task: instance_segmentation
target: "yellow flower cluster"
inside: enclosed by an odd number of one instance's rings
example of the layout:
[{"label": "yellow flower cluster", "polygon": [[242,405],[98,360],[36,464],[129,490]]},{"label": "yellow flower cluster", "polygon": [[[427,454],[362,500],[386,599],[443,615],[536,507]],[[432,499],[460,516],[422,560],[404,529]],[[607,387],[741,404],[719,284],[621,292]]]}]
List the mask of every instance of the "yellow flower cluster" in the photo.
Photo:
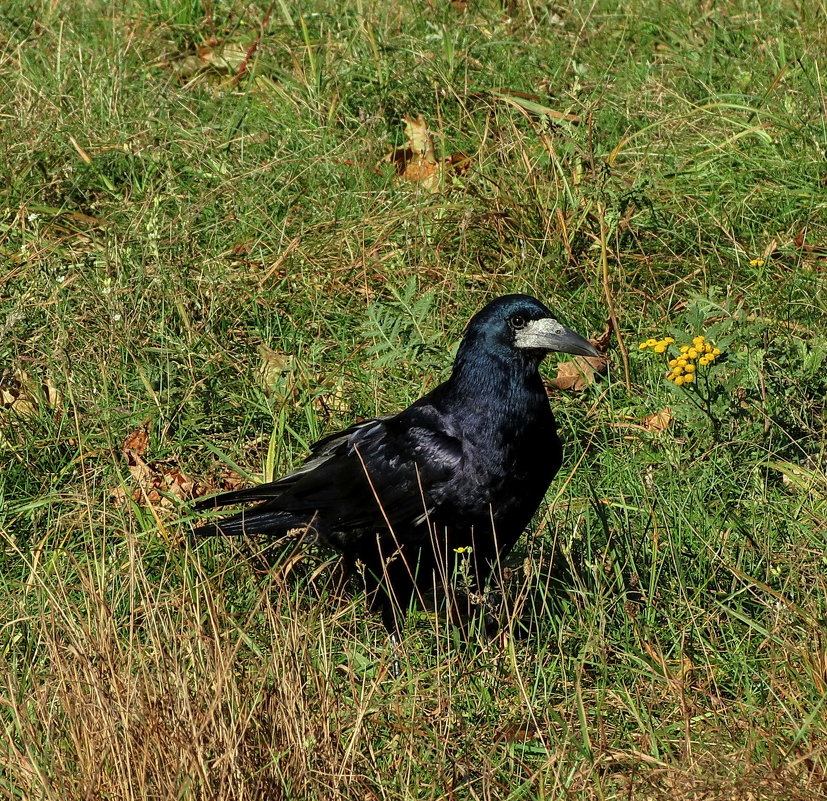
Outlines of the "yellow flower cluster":
[{"label": "yellow flower cluster", "polygon": [[[668,359],[669,372],[665,378],[679,386],[694,383],[697,368],[711,365],[722,352],[702,335],[698,335],[692,341],[692,345],[680,345],[678,357]],[[639,350],[651,349],[656,353],[666,353],[668,346],[676,342],[671,336],[659,340],[649,339],[639,344]]]},{"label": "yellow flower cluster", "polygon": [[669,360],[668,364],[671,369],[666,379],[672,381],[678,386],[692,383],[695,379],[696,366],[704,367],[714,362],[721,353],[720,349],[716,348],[713,344],[706,341],[704,335],[698,335],[692,341],[692,346],[686,345],[680,347],[680,355],[676,358]]},{"label": "yellow flower cluster", "polygon": [[670,337],[665,337],[664,339],[658,340],[651,338],[639,344],[639,350],[643,350],[650,348],[656,353],[663,354],[669,345],[675,342],[674,338]]}]

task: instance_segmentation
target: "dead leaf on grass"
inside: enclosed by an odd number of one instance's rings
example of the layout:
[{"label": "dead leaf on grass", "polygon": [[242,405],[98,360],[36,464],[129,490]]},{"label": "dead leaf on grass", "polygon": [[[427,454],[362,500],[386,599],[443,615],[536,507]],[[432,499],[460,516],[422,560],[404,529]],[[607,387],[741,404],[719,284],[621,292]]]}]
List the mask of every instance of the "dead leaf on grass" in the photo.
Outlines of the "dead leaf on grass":
[{"label": "dead leaf on grass", "polygon": [[143,457],[147,449],[149,440],[148,425],[144,425],[134,431],[125,438],[122,447],[122,451],[128,460],[134,458]]},{"label": "dead leaf on grass", "polygon": [[537,738],[538,732],[537,726],[531,721],[509,723],[507,724],[494,733],[494,742],[523,743]]},{"label": "dead leaf on grass", "polygon": [[256,377],[259,385],[266,395],[282,400],[286,400],[293,395],[295,388],[295,381],[294,358],[290,355],[274,351],[262,342],[257,348],[261,361]]},{"label": "dead leaf on grass", "polygon": [[54,382],[48,377],[39,383],[26,371],[20,369],[0,374],[0,409],[7,409],[22,417],[30,417],[36,415],[39,408],[44,406],[50,409],[58,409],[61,404],[61,395]]},{"label": "dead leaf on grass", "polygon": [[437,159],[435,154],[432,135],[421,113],[415,118],[410,115],[404,115],[403,120],[408,141],[404,147],[395,149],[387,158],[395,167],[399,178],[421,185],[432,192],[438,192],[441,186],[446,173],[463,174],[470,168],[470,158],[461,152],[454,153],[442,159]]},{"label": "dead leaf on grass", "polygon": [[249,47],[243,43],[230,41],[221,43],[218,39],[211,38],[204,44],[196,47],[195,53],[190,53],[168,60],[156,63],[155,66],[168,69],[180,79],[188,89],[203,84],[220,84],[232,80],[248,58]]},{"label": "dead leaf on grass", "polygon": [[348,398],[351,394],[347,390],[346,380],[340,376],[335,378],[321,381],[319,393],[314,396],[312,403],[316,409],[325,415],[350,413],[351,407]]},{"label": "dead leaf on grass", "polygon": [[605,357],[595,357],[575,356],[574,359],[563,362],[558,365],[557,377],[545,381],[548,386],[561,390],[581,391],[595,382],[595,374],[604,374],[607,369],[607,361]]},{"label": "dead leaf on grass", "polygon": [[674,418],[671,408],[667,407],[655,413],[648,415],[641,420],[641,424],[644,430],[653,433],[659,433],[665,431],[671,424]]},{"label": "dead leaf on grass", "polygon": [[115,504],[120,505],[126,501],[128,494],[135,503],[147,502],[151,505],[163,508],[173,508],[175,504],[174,499],[187,500],[204,493],[204,489],[200,482],[196,481],[180,470],[173,459],[149,461],[145,458],[149,443],[149,426],[145,424],[132,432],[124,440],[121,449],[131,477],[137,487],[130,493],[122,487],[113,490],[112,497]]}]

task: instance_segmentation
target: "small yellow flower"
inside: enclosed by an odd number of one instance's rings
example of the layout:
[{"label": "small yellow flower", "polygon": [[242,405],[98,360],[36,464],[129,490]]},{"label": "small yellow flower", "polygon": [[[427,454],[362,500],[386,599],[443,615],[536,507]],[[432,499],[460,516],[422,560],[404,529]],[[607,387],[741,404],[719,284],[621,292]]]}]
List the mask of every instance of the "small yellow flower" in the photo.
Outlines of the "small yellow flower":
[{"label": "small yellow flower", "polygon": [[705,342],[705,338],[703,335],[699,335],[694,337],[692,341],[696,348],[700,348]]},{"label": "small yellow flower", "polygon": [[749,265],[752,267],[760,267],[764,266],[765,262],[764,258],[755,258],[749,261]]},{"label": "small yellow flower", "polygon": [[470,546],[459,546],[461,547],[454,548],[454,552],[458,554],[462,554],[471,550]]},{"label": "small yellow flower", "polygon": [[643,342],[638,345],[640,350],[645,350],[648,346],[647,342]]},{"label": "small yellow flower", "polygon": [[674,378],[674,382],[676,386],[681,386],[685,383],[686,379],[684,376],[679,375]]},{"label": "small yellow flower", "polygon": [[693,364],[688,364],[685,368],[685,372],[689,374],[695,372],[696,368],[697,367]]},{"label": "small yellow flower", "polygon": [[654,338],[650,338],[646,341],[646,345],[649,347],[653,347],[657,345],[657,340],[653,339]]},{"label": "small yellow flower", "polygon": [[721,350],[717,348],[714,348],[712,352],[713,356],[717,356],[721,355]]},{"label": "small yellow flower", "polygon": [[698,362],[700,366],[707,366],[710,362],[711,364],[710,359],[708,356],[704,356],[700,358]]},{"label": "small yellow flower", "polygon": [[683,377],[684,381],[685,384],[691,383],[694,381],[695,377],[694,375],[690,373]]},{"label": "small yellow flower", "polygon": [[685,345],[680,347],[680,353],[684,354],[688,353],[690,347]]},{"label": "small yellow flower", "polygon": [[680,364],[679,364],[674,367],[673,372],[675,376],[680,376],[684,371],[684,366]]},{"label": "small yellow flower", "polygon": [[688,358],[694,360],[694,359],[698,358],[698,351],[694,348],[690,348],[686,354]]},{"label": "small yellow flower", "polygon": [[666,345],[661,343],[660,343],[653,347],[654,352],[660,354],[664,353],[666,350]]},{"label": "small yellow flower", "polygon": [[668,365],[671,369],[672,368],[676,367],[678,364],[678,360],[676,359],[671,359],[668,361]]},{"label": "small yellow flower", "polygon": [[663,341],[664,344],[672,344],[676,341],[675,340],[674,338],[670,336],[671,337],[666,337]]},{"label": "small yellow flower", "polygon": [[706,343],[704,347],[704,351],[707,353],[712,353],[713,351],[713,347],[710,343]]}]

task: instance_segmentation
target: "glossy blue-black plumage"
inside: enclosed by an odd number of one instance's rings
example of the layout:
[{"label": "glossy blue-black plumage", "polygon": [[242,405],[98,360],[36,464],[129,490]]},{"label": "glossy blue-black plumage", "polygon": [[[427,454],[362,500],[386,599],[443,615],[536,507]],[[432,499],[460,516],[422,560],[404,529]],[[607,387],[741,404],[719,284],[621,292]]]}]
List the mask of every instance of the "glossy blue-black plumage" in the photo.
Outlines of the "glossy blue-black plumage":
[{"label": "glossy blue-black plumage", "polygon": [[[538,367],[547,350],[594,353],[589,344],[551,319],[551,312],[537,300],[527,295],[510,295],[495,300],[473,317],[466,330],[450,378],[399,414],[362,422],[317,442],[305,464],[275,482],[200,501],[197,508],[256,502],[255,506],[197,530],[202,533],[281,535],[292,529],[310,527],[322,541],[342,553],[351,568],[363,573],[372,601],[381,608],[386,626],[395,626],[395,610],[405,610],[412,599],[444,583],[459,550],[470,560],[473,581],[481,588],[497,560],[511,549],[538,507],[561,462],[561,446]],[[532,338],[527,346],[519,346],[521,334],[537,322],[555,330],[546,345]]]}]

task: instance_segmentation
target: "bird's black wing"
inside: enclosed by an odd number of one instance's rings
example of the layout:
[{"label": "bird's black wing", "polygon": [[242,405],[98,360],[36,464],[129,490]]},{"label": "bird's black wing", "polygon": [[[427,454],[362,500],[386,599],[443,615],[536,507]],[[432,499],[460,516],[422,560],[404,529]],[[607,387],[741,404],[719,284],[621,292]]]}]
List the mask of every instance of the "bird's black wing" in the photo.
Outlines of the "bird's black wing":
[{"label": "bird's black wing", "polygon": [[240,490],[232,491],[200,499],[192,507],[198,511],[239,504],[273,500],[293,486],[301,477],[319,466],[346,446],[351,437],[362,429],[381,422],[388,418],[372,418],[355,423],[342,431],[331,434],[319,440],[311,446],[310,454],[303,464],[275,481]]},{"label": "bird's black wing", "polygon": [[388,528],[405,533],[423,522],[440,499],[443,488],[449,485],[462,459],[461,442],[441,425],[442,421],[433,408],[418,406],[393,417],[367,420],[317,442],[303,465],[274,482],[205,499],[195,506],[199,509],[242,503],[259,502],[256,506],[198,529],[197,533],[248,533],[279,534],[298,527],[312,526],[326,541],[344,551],[354,536]]}]

